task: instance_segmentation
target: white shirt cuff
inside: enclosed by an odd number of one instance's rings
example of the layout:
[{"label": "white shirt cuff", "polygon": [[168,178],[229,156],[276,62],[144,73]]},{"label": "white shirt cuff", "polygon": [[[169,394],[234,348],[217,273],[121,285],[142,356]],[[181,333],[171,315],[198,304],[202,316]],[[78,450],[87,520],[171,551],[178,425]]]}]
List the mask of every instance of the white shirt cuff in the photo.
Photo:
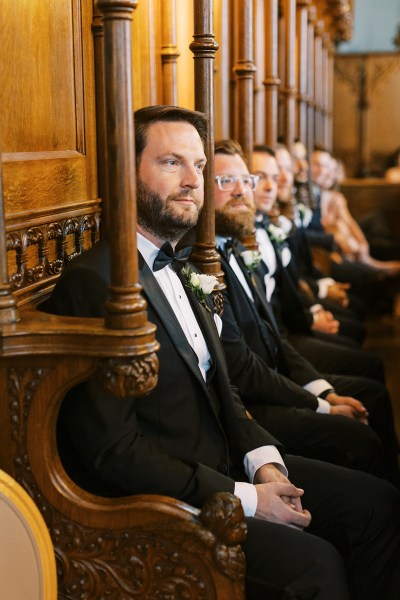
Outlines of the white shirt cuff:
[{"label": "white shirt cuff", "polygon": [[254,517],[257,507],[258,499],[256,490],[255,486],[249,483],[245,482],[235,482],[234,493],[241,501],[244,513],[246,517]]},{"label": "white shirt cuff", "polygon": [[329,402],[323,399],[319,398],[317,398],[318,402],[318,407],[316,411],[317,413],[326,414],[330,414],[331,408]]},{"label": "white shirt cuff", "polygon": [[312,314],[314,317],[315,313],[316,313],[322,310],[323,308],[321,304],[313,304],[309,309],[309,310]]},{"label": "white shirt cuff", "polygon": [[329,286],[333,285],[335,282],[335,280],[331,278],[327,277],[326,278],[322,278],[318,280],[317,279],[318,291],[318,297],[322,299],[327,297],[328,291]]},{"label": "white shirt cuff", "polygon": [[288,472],[281,455],[275,446],[271,445],[267,445],[255,449],[247,453],[244,458],[244,468],[247,476],[250,482],[253,482],[254,476],[257,470],[262,466],[266,464],[274,464],[287,478]]},{"label": "white shirt cuff", "polygon": [[317,379],[317,380],[312,381],[303,386],[304,390],[305,389],[314,395],[318,397],[320,394],[329,389],[332,389],[332,384],[331,384],[325,380],[321,379]]}]

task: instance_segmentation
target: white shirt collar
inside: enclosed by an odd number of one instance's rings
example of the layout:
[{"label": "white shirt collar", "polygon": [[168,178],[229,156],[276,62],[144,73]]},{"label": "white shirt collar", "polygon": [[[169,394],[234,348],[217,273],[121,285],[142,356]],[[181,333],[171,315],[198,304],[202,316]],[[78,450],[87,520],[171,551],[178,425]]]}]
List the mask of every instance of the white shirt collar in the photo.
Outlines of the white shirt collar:
[{"label": "white shirt collar", "polygon": [[225,246],[229,238],[217,235],[216,236],[216,243],[217,247],[221,248],[222,252],[223,251],[225,250]]},{"label": "white shirt collar", "polygon": [[146,238],[141,234],[137,231],[137,246],[145,261],[153,271],[153,264],[156,257],[160,249],[152,242]]}]

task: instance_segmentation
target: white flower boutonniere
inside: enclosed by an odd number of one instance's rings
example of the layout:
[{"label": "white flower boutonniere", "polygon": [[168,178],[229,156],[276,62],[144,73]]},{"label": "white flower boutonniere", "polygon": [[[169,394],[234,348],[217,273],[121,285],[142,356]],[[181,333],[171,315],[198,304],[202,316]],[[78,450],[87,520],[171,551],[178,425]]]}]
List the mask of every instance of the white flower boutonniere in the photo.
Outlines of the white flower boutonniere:
[{"label": "white flower boutonniere", "polygon": [[200,274],[193,272],[187,265],[182,269],[182,273],[187,281],[187,287],[194,293],[201,304],[210,312],[212,311],[207,304],[206,298],[213,290],[216,286],[218,282],[217,278],[214,276],[204,274]]},{"label": "white flower boutonniere", "polygon": [[287,237],[286,233],[284,232],[282,228],[277,226],[272,223],[269,223],[268,228],[268,233],[271,240],[279,245],[283,244]]},{"label": "white flower boutonniere", "polygon": [[240,253],[240,255],[243,261],[248,272],[251,273],[255,270],[260,263],[261,259],[261,255],[259,251],[255,250],[247,250]]},{"label": "white flower boutonniere", "polygon": [[306,227],[308,226],[311,220],[312,216],[312,210],[308,207],[304,205],[305,204],[301,202],[297,204],[297,207],[299,214],[300,219],[302,224]]}]

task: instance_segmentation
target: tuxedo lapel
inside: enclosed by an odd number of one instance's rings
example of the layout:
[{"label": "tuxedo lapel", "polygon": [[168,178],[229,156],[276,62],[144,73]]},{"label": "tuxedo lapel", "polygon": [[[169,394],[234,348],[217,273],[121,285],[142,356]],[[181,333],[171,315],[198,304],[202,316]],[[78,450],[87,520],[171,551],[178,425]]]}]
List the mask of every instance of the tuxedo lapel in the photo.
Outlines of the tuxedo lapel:
[{"label": "tuxedo lapel", "polygon": [[280,333],[276,321],[269,303],[267,302],[265,294],[256,272],[258,267],[256,268],[252,278],[248,273],[243,260],[240,255],[240,252],[245,250],[245,247],[238,243],[237,248],[237,254],[235,251],[235,255],[240,268],[250,288],[256,296],[255,299],[261,307],[265,319],[269,324],[276,341],[280,346]]},{"label": "tuxedo lapel", "polygon": [[139,252],[139,270],[140,282],[146,295],[147,302],[151,305],[173,342],[177,350],[202,386],[207,390],[206,385],[199,369],[197,357],[189,343],[170,305],[152,272]]}]

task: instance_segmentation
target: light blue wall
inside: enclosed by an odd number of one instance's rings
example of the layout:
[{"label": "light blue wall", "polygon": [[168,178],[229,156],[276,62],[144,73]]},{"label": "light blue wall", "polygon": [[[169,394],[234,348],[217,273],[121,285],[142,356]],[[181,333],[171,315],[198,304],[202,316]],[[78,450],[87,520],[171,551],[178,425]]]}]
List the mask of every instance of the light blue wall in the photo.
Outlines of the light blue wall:
[{"label": "light blue wall", "polygon": [[396,37],[398,25],[400,25],[400,0],[355,0],[355,9],[354,30],[353,37],[351,41],[339,44],[338,53],[372,52],[387,51],[392,51],[397,50],[392,40]]}]

